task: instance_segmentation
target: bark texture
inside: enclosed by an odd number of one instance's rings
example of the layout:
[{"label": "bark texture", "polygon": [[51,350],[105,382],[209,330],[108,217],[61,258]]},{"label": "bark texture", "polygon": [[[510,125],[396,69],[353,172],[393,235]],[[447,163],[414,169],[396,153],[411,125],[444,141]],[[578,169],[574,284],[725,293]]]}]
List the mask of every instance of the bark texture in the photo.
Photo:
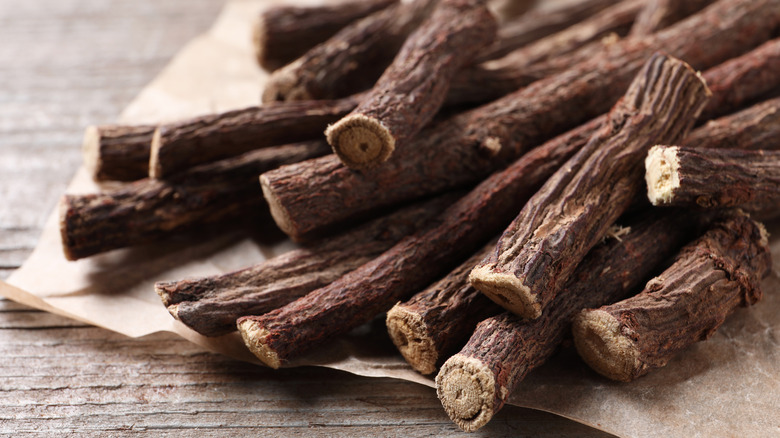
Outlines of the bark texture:
[{"label": "bark texture", "polygon": [[[301,235],[369,210],[479,181],[550,137],[606,112],[623,93],[640,67],[653,54],[647,42],[634,40],[614,44],[603,54],[547,79],[541,80],[496,101],[464,113],[423,130],[409,146],[421,152],[399,159],[391,159],[375,171],[359,173],[340,165],[335,157],[312,161],[263,175],[264,193],[275,208],[275,217],[287,223],[278,223],[291,235]],[[656,35],[650,40],[666,42],[662,46],[692,62],[695,68],[702,69],[743,53],[766,40],[780,23],[780,0],[722,0],[698,14]]]},{"label": "bark texture", "polygon": [[468,284],[468,275],[471,270],[495,245],[495,240],[444,277],[407,301],[397,304],[387,312],[386,325],[391,339],[408,363],[417,371],[426,375],[435,372],[438,366],[464,344],[479,322],[488,317],[499,313],[502,309]]},{"label": "bark texture", "polygon": [[409,35],[429,13],[436,4],[438,0],[415,0],[409,3],[398,3],[350,24],[324,42],[316,46],[291,63],[273,73],[268,79],[262,98],[263,102],[298,100],[330,99],[342,97],[370,88],[393,59]]},{"label": "bark texture", "polygon": [[743,214],[738,215],[715,226],[699,239],[684,248],[673,265],[657,277],[649,281],[641,293],[631,298],[596,309],[585,310],[576,317],[573,324],[575,346],[582,357],[594,370],[611,379],[623,381],[630,381],[666,364],[674,355],[695,343],[709,338],[732,312],[739,307],[752,305],[761,298],[760,280],[771,270],[771,256],[768,245],[768,236],[763,226]]},{"label": "bark texture", "polygon": [[431,17],[423,22],[420,27],[411,34],[396,57],[358,106],[349,115],[327,128],[326,136],[335,153],[346,166],[359,169],[375,167],[387,160],[396,148],[405,148],[410,140],[427,124],[431,121],[441,106],[448,90],[450,80],[460,67],[473,59],[479,51],[495,40],[497,24],[494,17],[481,0],[441,0]]},{"label": "bark texture", "polygon": [[670,214],[655,212],[630,225],[629,232],[619,239],[611,239],[593,248],[584,259],[561,292],[538,320],[526,320],[506,311],[480,322],[473,334],[461,351],[446,361],[436,378],[437,393],[450,418],[464,431],[474,431],[485,425],[502,407],[527,374],[544,363],[553,354],[568,332],[572,317],[583,308],[597,306],[621,299],[641,285],[645,280],[658,271],[660,266],[688,241],[699,225],[698,218],[677,211]]},{"label": "bark texture", "polygon": [[752,150],[765,149],[777,149],[780,136],[780,98],[774,98],[757,104],[738,112],[710,121],[693,131],[682,143],[687,146],[710,149],[714,148]]},{"label": "bark texture", "polygon": [[766,98],[767,94],[780,89],[780,38],[776,38],[765,43],[753,50],[743,55],[730,60],[705,72],[704,77],[713,92],[713,97],[703,112],[702,119],[706,120],[721,115],[726,114],[755,100]]},{"label": "bark texture", "polygon": [[327,126],[351,111],[360,100],[359,95],[336,100],[289,102],[264,105],[199,117],[172,124],[161,125],[154,134],[149,163],[149,175],[154,178],[165,178],[197,165],[235,156],[259,148],[315,139],[319,137]]},{"label": "bark texture", "polygon": [[595,120],[571,132],[561,136],[532,151],[505,170],[488,178],[431,222],[427,227],[406,238],[374,260],[347,274],[324,288],[318,289],[286,306],[261,316],[241,318],[238,322],[239,330],[250,350],[265,363],[275,368],[288,363],[291,359],[337,335],[342,334],[371,319],[377,314],[390,308],[395,303],[422,289],[466,257],[507,224],[522,205],[562,163],[587,141],[589,137],[600,125],[601,120]]},{"label": "bark texture", "polygon": [[780,211],[780,152],[766,151],[747,151],[731,149],[714,150],[660,146],[656,146],[650,150],[645,161],[648,197],[653,205],[674,206],[712,209],[737,207],[763,218],[776,216]]},{"label": "bark texture", "polygon": [[535,41],[548,36],[580,22],[597,13],[616,2],[616,0],[584,0],[566,4],[553,10],[545,11],[536,11],[532,10],[514,19],[502,24],[498,31],[497,39],[491,46],[480,54],[476,61],[480,62],[502,57],[514,50]]},{"label": "bark texture", "polygon": [[[505,59],[465,69],[453,79],[447,100],[448,104],[478,104],[497,99],[541,79],[553,77],[582,63],[599,59],[593,67],[610,71],[622,60],[629,60],[639,53],[639,64],[655,51],[661,51],[684,60],[697,69],[703,70],[740,55],[773,37],[780,21],[778,17],[780,6],[771,0],[748,1],[744,0],[720,0],[714,4],[688,18],[652,35],[602,43],[592,43],[572,52],[530,65],[522,58],[515,58],[510,54]],[[613,81],[617,90],[623,91],[630,80],[630,75],[621,77],[624,82]],[[603,96],[610,96],[609,91],[602,91]],[[708,50],[698,50],[708,46]]]},{"label": "bark texture", "polygon": [[666,0],[650,0],[645,6],[637,16],[634,24],[631,29],[630,36],[645,36],[650,35],[670,25],[699,11],[715,1],[713,0],[690,0],[686,1]]},{"label": "bark texture", "polygon": [[114,249],[151,242],[185,229],[238,216],[261,204],[260,189],[257,183],[257,175],[275,167],[328,153],[327,143],[321,141],[267,148],[192,169],[168,181],[149,179],[140,180],[114,191],[83,195],[65,195],[60,202],[60,227],[64,253],[68,260],[75,260]]},{"label": "bark texture", "polygon": [[82,148],[84,163],[92,177],[96,181],[132,181],[144,178],[148,175],[149,160],[152,138],[156,125],[125,126],[121,125],[103,125],[101,126],[91,126],[86,129]]},{"label": "bark texture", "polygon": [[659,142],[682,140],[692,126],[709,96],[709,91],[699,76],[684,62],[658,54],[651,58],[637,76],[625,96],[612,110],[604,127],[532,197],[502,236],[494,252],[475,267],[470,276],[471,284],[506,309],[526,318],[538,318],[590,248],[598,242],[615,221],[629,206],[642,187],[641,163],[650,147]]},{"label": "bark texture", "polygon": [[217,336],[236,330],[236,319],[246,315],[260,315],[282,306],[316,289],[324,286],[371,260],[417,229],[456,199],[451,194],[413,205],[367,223],[353,230],[308,244],[299,249],[288,252],[251,267],[225,274],[196,279],[156,283],[155,289],[172,316],[194,330],[206,336]]},{"label": "bark texture", "polygon": [[272,6],[261,12],[253,28],[253,40],[256,58],[260,66],[271,71],[279,68],[298,58],[311,48],[327,40],[344,27],[359,19],[395,4],[399,0],[349,0],[333,4],[310,6]]}]

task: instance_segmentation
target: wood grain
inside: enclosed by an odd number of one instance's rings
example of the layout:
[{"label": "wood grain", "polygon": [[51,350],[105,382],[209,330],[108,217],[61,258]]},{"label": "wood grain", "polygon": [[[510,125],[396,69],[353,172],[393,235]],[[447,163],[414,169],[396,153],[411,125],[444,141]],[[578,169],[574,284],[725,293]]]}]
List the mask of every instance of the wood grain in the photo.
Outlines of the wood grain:
[{"label": "wood grain", "polygon": [[[363,378],[327,369],[311,368],[272,371],[209,353],[173,335],[162,334],[133,339],[0,299],[0,436],[127,436],[145,432],[156,437],[265,436],[461,436],[440,406],[433,389],[398,380]],[[87,125],[115,122],[120,111],[165,65],[182,45],[208,28],[224,2],[209,0],[29,0],[22,2],[0,1],[0,59],[15,61],[0,63],[0,196],[0,278],[5,278],[29,256],[52,209],[79,165],[82,134]],[[503,410],[478,436],[609,436],[595,430],[547,413],[511,407]]]}]

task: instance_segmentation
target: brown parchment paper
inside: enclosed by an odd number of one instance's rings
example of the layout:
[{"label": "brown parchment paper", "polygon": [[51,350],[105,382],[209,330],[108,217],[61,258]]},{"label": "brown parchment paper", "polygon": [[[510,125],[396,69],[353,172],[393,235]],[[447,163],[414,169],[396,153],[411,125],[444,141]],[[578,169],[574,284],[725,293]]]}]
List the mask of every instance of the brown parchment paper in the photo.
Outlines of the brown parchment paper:
[{"label": "brown parchment paper", "polygon": [[[511,404],[553,412],[620,436],[647,437],[780,436],[780,278],[780,238],[772,238],[774,262],[772,275],[764,282],[765,299],[754,307],[737,311],[713,337],[676,358],[668,366],[630,384],[613,383],[597,375],[580,362],[571,348],[564,348],[547,365],[533,372],[511,398]],[[254,362],[236,334],[215,338],[204,338],[175,321],[163,307],[153,289],[154,282],[215,274],[251,265],[293,247],[288,241],[268,246],[239,232],[206,239],[186,238],[118,251],[71,263],[63,258],[55,212],[53,212],[31,257],[4,283],[0,281],[0,292],[10,299],[134,337],[169,330],[211,351]],[[150,85],[125,110],[120,121],[126,123],[152,123],[257,104],[265,74],[256,67],[250,43],[250,25],[257,12],[272,1],[235,0],[227,5],[211,30],[188,44]],[[296,364],[318,365],[366,376],[398,378],[433,386],[433,381],[410,370],[387,338],[381,319],[340,339],[326,351],[316,351]],[[72,193],[98,190],[83,168],[79,170],[67,190]],[[770,233],[780,236],[780,224],[769,224]]]}]

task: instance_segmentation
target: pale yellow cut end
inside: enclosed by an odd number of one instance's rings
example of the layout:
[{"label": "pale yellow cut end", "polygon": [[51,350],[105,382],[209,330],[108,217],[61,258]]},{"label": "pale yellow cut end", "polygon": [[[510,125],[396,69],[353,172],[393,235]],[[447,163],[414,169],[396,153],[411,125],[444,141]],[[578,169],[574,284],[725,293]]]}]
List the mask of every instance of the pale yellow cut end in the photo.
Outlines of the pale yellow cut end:
[{"label": "pale yellow cut end", "polygon": [[249,319],[246,319],[238,323],[237,327],[245,344],[252,353],[266,365],[274,369],[278,369],[281,364],[277,354],[264,344],[265,339],[270,333],[268,330],[262,327],[257,323]]},{"label": "pale yellow cut end", "polygon": [[595,371],[611,379],[626,382],[633,380],[639,373],[638,371],[641,366],[639,359],[639,352],[632,340],[621,334],[619,321],[607,312],[600,310],[584,310],[575,318],[572,328],[575,346],[582,359]]},{"label": "pale yellow cut end", "polygon": [[299,234],[293,224],[288,212],[284,207],[275,192],[270,186],[270,183],[265,175],[260,175],[260,182],[263,195],[269,207],[272,217],[279,228],[294,240],[298,238]]},{"label": "pale yellow cut end", "polygon": [[528,319],[535,319],[541,316],[541,305],[536,294],[532,293],[530,289],[522,283],[520,279],[511,274],[494,272],[489,265],[479,265],[472,270],[469,276],[469,280],[472,286],[486,295],[493,301],[511,312]]},{"label": "pale yellow cut end", "polygon": [[395,148],[395,139],[387,128],[379,120],[359,114],[352,114],[343,118],[334,124],[328,127],[325,133],[327,140],[340,160],[348,167],[358,169],[375,167],[388,159],[392,154]]},{"label": "pale yellow cut end", "polygon": [[180,319],[178,313],[179,308],[179,304],[175,304],[173,305],[167,306],[167,309],[173,318],[180,321]]},{"label": "pale yellow cut end", "polygon": [[387,313],[386,322],[388,333],[392,341],[405,359],[415,370],[425,375],[431,374],[436,371],[436,365],[439,355],[431,338],[425,324],[420,315],[409,310],[397,304]]},{"label": "pale yellow cut end", "polygon": [[162,139],[161,138],[162,133],[160,128],[156,128],[153,134],[150,150],[149,175],[152,178],[161,178],[163,175],[163,170],[162,166],[160,162],[160,151]]},{"label": "pale yellow cut end", "polygon": [[490,369],[477,359],[457,354],[445,362],[435,379],[438,397],[448,415],[455,424],[466,432],[473,432],[485,425],[490,421],[494,413],[495,385],[495,379]]},{"label": "pale yellow cut end", "polygon": [[316,99],[307,89],[299,84],[299,77],[297,72],[303,59],[299,59],[273,72],[267,80],[261,98],[263,103],[267,103],[281,101],[289,101],[312,100]]},{"label": "pale yellow cut end", "polygon": [[98,180],[100,169],[102,166],[102,160],[100,150],[100,136],[99,127],[92,125],[94,126],[88,126],[85,130],[82,146],[82,153],[83,161],[90,174],[93,179]]},{"label": "pale yellow cut end", "polygon": [[648,198],[653,205],[658,205],[670,203],[674,196],[674,192],[680,185],[679,172],[679,160],[677,154],[679,147],[654,146],[648,153],[645,162],[647,190]]},{"label": "pale yellow cut end", "polygon": [[157,294],[160,298],[163,304],[163,305],[167,307],[171,305],[171,299],[170,295],[166,289],[162,285],[163,283],[159,284],[155,284],[154,289]]}]

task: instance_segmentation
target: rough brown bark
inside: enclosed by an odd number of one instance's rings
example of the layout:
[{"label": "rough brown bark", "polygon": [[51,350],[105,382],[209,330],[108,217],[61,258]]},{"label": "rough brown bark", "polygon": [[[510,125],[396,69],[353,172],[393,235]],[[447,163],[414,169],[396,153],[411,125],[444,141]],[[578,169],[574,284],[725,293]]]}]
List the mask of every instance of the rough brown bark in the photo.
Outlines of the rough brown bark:
[{"label": "rough brown bark", "polygon": [[334,4],[311,6],[272,6],[262,11],[253,27],[253,40],[256,58],[260,66],[268,70],[274,70],[283,66],[294,60],[316,45],[325,41],[346,26],[359,19],[388,7],[399,0],[350,0]]},{"label": "rough brown bark", "polygon": [[386,325],[391,339],[408,363],[417,371],[426,375],[435,372],[438,366],[463,345],[479,322],[488,317],[499,313],[502,309],[468,284],[468,275],[471,270],[495,245],[495,240],[444,277],[407,301],[397,304],[387,312]]},{"label": "rough brown bark", "polygon": [[327,128],[326,136],[335,153],[346,166],[357,169],[376,167],[388,159],[397,148],[404,149],[409,141],[426,125],[431,121],[441,106],[448,90],[450,80],[460,67],[474,58],[476,54],[494,40],[497,26],[495,19],[482,0],[441,0],[430,18],[426,20],[410,35],[393,61],[352,113]]},{"label": "rough brown bark", "polygon": [[713,92],[713,97],[701,115],[704,120],[726,114],[756,99],[763,98],[771,91],[780,89],[780,37],[769,41],[743,55],[730,60],[705,72],[704,77]]},{"label": "rough brown bark", "polygon": [[[446,104],[478,104],[497,99],[541,79],[550,78],[589,60],[600,59],[601,68],[607,70],[622,59],[628,59],[638,52],[645,53],[639,58],[646,59],[654,51],[659,50],[684,60],[696,68],[702,70],[744,53],[749,49],[764,42],[773,36],[778,25],[778,12],[780,5],[773,3],[773,0],[752,2],[741,0],[720,0],[708,8],[666,29],[652,35],[602,43],[592,43],[572,52],[529,65],[521,57],[513,63],[505,60],[497,60],[491,63],[492,69],[481,65],[464,69],[453,79]],[[724,49],[729,52],[716,55],[720,61],[710,63],[705,59]],[[720,32],[727,29],[733,32],[729,38]],[[627,82],[622,82],[618,89],[627,86]],[[706,46],[708,50],[698,50]],[[751,34],[754,29],[758,34]],[[752,39],[760,34],[760,38]]]},{"label": "rough brown bark", "polygon": [[269,366],[278,367],[304,352],[373,318],[377,313],[389,309],[393,304],[422,289],[479,246],[500,230],[531,195],[562,163],[587,141],[590,136],[600,125],[601,120],[597,119],[551,141],[527,154],[505,170],[488,178],[431,222],[426,228],[403,240],[377,258],[332,283],[264,316],[243,318],[238,321],[238,325],[247,346]]},{"label": "rough brown bark", "polygon": [[156,126],[152,125],[127,126],[121,125],[104,125],[102,126],[91,126],[86,129],[82,149],[84,162],[94,181],[132,181],[144,178],[148,175],[150,150],[152,139]]},{"label": "rough brown bark", "polygon": [[742,213],[717,225],[695,242],[684,248],[673,265],[657,277],[649,281],[641,293],[631,298],[597,309],[585,310],[574,319],[573,330],[575,345],[582,358],[596,371],[609,378],[622,381],[630,381],[666,364],[675,354],[695,343],[709,338],[737,307],[755,304],[761,297],[760,280],[771,270],[771,256],[768,244],[768,236],[763,226]]},{"label": "rough brown bark", "polygon": [[494,70],[504,68],[516,70],[553,57],[565,54],[612,33],[623,34],[627,33],[637,14],[642,8],[645,0],[623,0],[580,22],[547,37],[538,40],[526,46],[513,51],[502,58],[486,64],[487,68]]},{"label": "rough brown bark", "polygon": [[465,346],[445,363],[436,378],[437,393],[450,418],[464,431],[474,431],[485,425],[502,408],[509,397],[528,373],[543,364],[552,355],[568,332],[572,317],[583,308],[598,306],[621,299],[638,287],[684,244],[688,241],[698,226],[698,220],[691,215],[676,211],[671,214],[655,212],[630,225],[629,232],[619,239],[612,239],[593,248],[578,267],[561,292],[538,320],[526,320],[506,311],[480,322]]},{"label": "rough brown bark", "polygon": [[603,129],[593,136],[586,146],[562,166],[528,202],[500,239],[495,251],[476,266],[470,275],[470,283],[506,309],[526,318],[538,318],[591,247],[603,237],[607,230],[628,207],[642,187],[641,163],[649,148],[657,143],[681,141],[692,126],[709,96],[709,90],[696,72],[683,62],[663,55],[654,55],[639,73],[626,94],[610,113]]},{"label": "rough brown bark", "polygon": [[156,291],[171,314],[190,328],[206,336],[217,336],[236,330],[236,320],[243,315],[259,315],[283,306],[311,291],[326,285],[376,257],[407,235],[411,233],[457,199],[451,195],[446,195],[426,202],[421,202],[376,219],[352,230],[308,244],[299,249],[288,252],[251,267],[225,274],[202,278],[160,283],[155,284]]},{"label": "rough brown bark", "polygon": [[438,0],[415,0],[410,3],[399,3],[354,22],[347,26],[323,43],[316,46],[291,63],[273,73],[268,79],[262,98],[264,102],[296,100],[330,99],[346,96],[370,88],[393,59],[408,36],[419,24],[436,4]]},{"label": "rough brown bark", "polygon": [[178,231],[199,225],[216,222],[245,213],[247,209],[261,204],[260,189],[257,184],[257,175],[278,166],[311,158],[328,152],[327,144],[323,141],[310,142],[263,149],[232,158],[194,168],[167,181],[150,179],[139,180],[115,191],[83,195],[65,195],[60,201],[60,228],[65,256],[69,260],[75,260],[110,250],[154,241]]},{"label": "rough brown bark", "polygon": [[672,0],[650,0],[637,16],[634,24],[631,29],[630,36],[645,36],[650,35],[700,10],[714,2],[714,0],[688,0],[684,1]]},{"label": "rough brown bark", "polygon": [[[354,172],[340,165],[335,157],[312,161],[263,175],[264,193],[272,204],[275,218],[285,231],[294,236],[300,235],[383,205],[389,205],[477,181],[552,136],[607,111],[625,90],[634,74],[652,53],[645,42],[630,41],[611,45],[619,47],[547,79],[538,81],[501,99],[464,113],[422,131],[411,145],[420,154],[411,154],[400,160],[392,158],[373,172]],[[658,34],[654,39],[663,36],[671,52],[695,61],[695,68],[704,68],[735,56],[766,40],[780,22],[780,0],[722,0],[706,10]]]},{"label": "rough brown bark", "polygon": [[481,62],[502,57],[512,51],[532,42],[548,36],[576,24],[597,13],[616,2],[616,0],[585,0],[576,2],[570,2],[553,10],[545,11],[536,11],[532,10],[514,19],[502,24],[498,31],[497,38],[493,45],[478,56],[477,61]]},{"label": "rough brown bark", "polygon": [[320,138],[327,125],[341,118],[355,107],[360,100],[360,95],[330,101],[306,101],[277,103],[203,116],[174,123],[159,126],[153,137],[148,168],[150,176],[154,178],[168,178],[177,173],[197,165],[235,156],[259,148]]},{"label": "rough brown bark", "polygon": [[[780,136],[780,97],[759,103],[741,111],[708,122],[695,130],[684,140],[683,145],[700,148],[742,149],[744,150],[777,149]],[[712,84],[718,86],[717,82]]]},{"label": "rough brown bark", "polygon": [[738,207],[764,219],[775,216],[780,212],[780,152],[766,151],[748,151],[732,149],[715,150],[660,146],[656,146],[649,151],[645,162],[648,197],[653,205],[674,206],[712,209]]}]

